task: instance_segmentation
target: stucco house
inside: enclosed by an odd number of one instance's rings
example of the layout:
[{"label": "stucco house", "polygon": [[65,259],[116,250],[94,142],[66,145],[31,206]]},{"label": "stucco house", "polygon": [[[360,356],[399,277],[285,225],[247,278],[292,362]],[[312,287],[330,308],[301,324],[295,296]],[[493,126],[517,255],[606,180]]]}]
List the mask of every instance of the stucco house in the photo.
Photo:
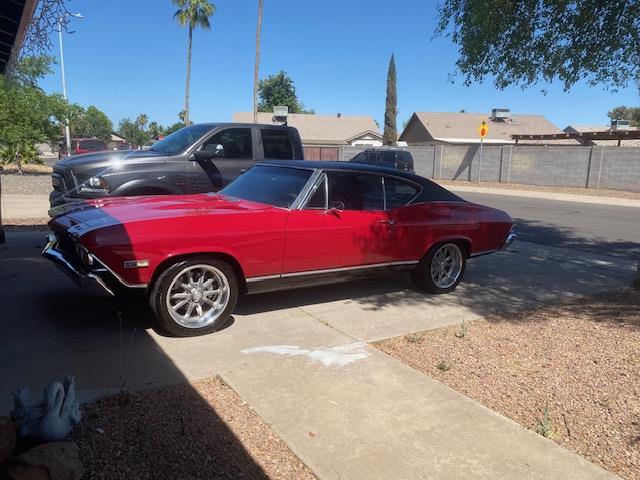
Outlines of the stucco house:
[{"label": "stucco house", "polygon": [[[482,121],[486,121],[490,130],[484,140],[485,144],[503,145],[516,143],[510,136],[517,134],[542,134],[563,133],[560,129],[541,115],[519,114],[511,114],[510,110],[504,109],[495,109],[490,113],[414,112],[398,139],[410,145],[476,144],[481,141],[477,130]],[[572,140],[568,140],[563,143],[577,144]],[[541,143],[539,140],[526,143]]]}]

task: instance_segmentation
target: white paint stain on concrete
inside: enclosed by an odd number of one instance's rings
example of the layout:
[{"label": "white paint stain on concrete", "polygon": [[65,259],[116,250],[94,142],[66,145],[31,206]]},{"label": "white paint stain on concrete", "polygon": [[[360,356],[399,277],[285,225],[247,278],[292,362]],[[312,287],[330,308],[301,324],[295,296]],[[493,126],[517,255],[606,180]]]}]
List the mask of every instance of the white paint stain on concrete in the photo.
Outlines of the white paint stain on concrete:
[{"label": "white paint stain on concrete", "polygon": [[243,350],[240,352],[245,354],[256,353],[268,353],[287,356],[304,356],[311,360],[312,363],[319,363],[326,367],[343,367],[368,357],[369,355],[365,348],[366,342],[356,342],[338,346],[315,349],[304,349],[297,346],[281,345],[257,347]]}]

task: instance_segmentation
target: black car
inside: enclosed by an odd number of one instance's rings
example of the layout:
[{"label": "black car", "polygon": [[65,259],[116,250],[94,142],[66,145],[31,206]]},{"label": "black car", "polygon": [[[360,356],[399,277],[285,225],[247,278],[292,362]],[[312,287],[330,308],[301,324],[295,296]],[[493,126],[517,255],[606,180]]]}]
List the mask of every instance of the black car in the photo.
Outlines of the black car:
[{"label": "black car", "polygon": [[412,172],[414,171],[414,162],[411,153],[405,150],[399,149],[368,149],[359,153],[350,160],[350,162],[367,164],[372,165],[377,165],[383,167]]},{"label": "black car", "polygon": [[148,150],[112,151],[71,156],[55,164],[53,168],[52,183],[54,189],[50,196],[51,207],[80,200],[118,196],[201,193],[220,190],[257,161],[265,159],[303,160],[303,149],[298,131],[293,127],[275,125],[207,123],[192,125],[177,131],[154,144]]}]

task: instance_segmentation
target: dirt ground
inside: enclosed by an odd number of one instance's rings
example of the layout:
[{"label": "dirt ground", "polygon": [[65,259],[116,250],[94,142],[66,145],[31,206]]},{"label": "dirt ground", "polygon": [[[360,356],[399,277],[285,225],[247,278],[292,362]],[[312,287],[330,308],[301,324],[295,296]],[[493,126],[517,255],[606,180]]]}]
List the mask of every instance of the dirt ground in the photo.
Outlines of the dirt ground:
[{"label": "dirt ground", "polygon": [[588,298],[562,306],[540,308],[515,317],[499,316],[467,324],[400,337],[376,344],[378,348],[490,408],[547,437],[612,472],[629,479],[640,480],[640,290],[619,292]]},{"label": "dirt ground", "polygon": [[150,390],[145,392],[101,400],[83,407],[83,419],[72,435],[72,439],[79,445],[87,479],[244,479],[314,479],[315,477],[275,433],[234,391],[217,377],[195,383]]}]

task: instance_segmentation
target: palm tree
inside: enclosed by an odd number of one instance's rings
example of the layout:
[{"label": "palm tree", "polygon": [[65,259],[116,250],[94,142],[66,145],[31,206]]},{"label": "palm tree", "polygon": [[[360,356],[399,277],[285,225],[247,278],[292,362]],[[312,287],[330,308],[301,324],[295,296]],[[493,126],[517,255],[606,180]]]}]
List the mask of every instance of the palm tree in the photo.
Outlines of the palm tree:
[{"label": "palm tree", "polygon": [[189,125],[189,93],[191,62],[192,40],[193,30],[199,27],[209,31],[210,23],[209,18],[215,13],[216,9],[215,5],[206,0],[173,0],[173,2],[179,9],[174,13],[174,17],[182,27],[188,26],[188,37],[187,60],[185,97],[185,117],[184,124]]},{"label": "palm tree", "polygon": [[141,127],[139,128],[144,129],[145,126],[148,122],[148,117],[146,114],[142,113],[136,119],[136,123]]},{"label": "palm tree", "polygon": [[256,35],[256,51],[254,73],[253,98],[253,111],[254,123],[257,123],[258,101],[259,72],[260,53],[261,31],[262,20],[263,4],[263,0],[258,0],[258,15]]}]

